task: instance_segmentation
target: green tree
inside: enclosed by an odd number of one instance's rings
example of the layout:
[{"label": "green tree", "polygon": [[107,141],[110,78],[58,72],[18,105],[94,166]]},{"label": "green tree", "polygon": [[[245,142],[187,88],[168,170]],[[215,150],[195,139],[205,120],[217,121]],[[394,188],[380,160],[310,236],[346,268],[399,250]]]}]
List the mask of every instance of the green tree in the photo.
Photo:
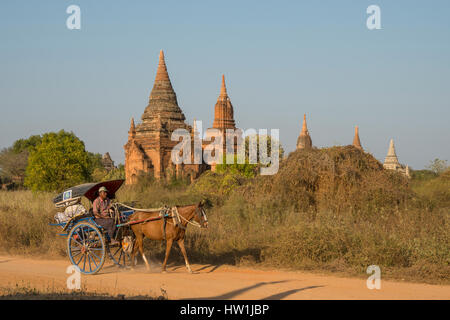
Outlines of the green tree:
[{"label": "green tree", "polygon": [[[245,163],[241,164],[237,163],[237,157],[238,156],[234,155],[234,163],[227,163],[227,158],[224,154],[222,164],[218,164],[216,165],[216,169],[217,173],[223,173],[238,174],[248,178],[250,177],[254,177],[256,175],[256,171],[257,165],[255,164],[250,164],[246,158]],[[229,155],[229,157],[233,157],[233,155]]]},{"label": "green tree", "polygon": [[62,130],[57,133],[47,133],[43,135],[41,143],[35,148],[31,152],[28,158],[28,165],[26,170],[25,185],[35,191],[55,191],[90,180],[90,165],[89,154],[86,152],[84,143],[73,133]]},{"label": "green tree", "polygon": [[12,146],[12,151],[17,154],[26,151],[30,152],[39,145],[42,141],[42,137],[39,135],[33,135],[26,139],[20,139],[15,141]]}]

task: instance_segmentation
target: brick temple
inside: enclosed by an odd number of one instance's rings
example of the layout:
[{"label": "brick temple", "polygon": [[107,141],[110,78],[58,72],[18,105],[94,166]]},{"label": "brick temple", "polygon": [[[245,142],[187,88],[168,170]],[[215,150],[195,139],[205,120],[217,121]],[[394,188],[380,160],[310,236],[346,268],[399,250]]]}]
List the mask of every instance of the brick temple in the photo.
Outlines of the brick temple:
[{"label": "brick temple", "polygon": [[[194,135],[197,134],[194,120],[194,128],[185,122],[186,118],[178,104],[177,98],[169,77],[163,51],[161,50],[154,84],[149,98],[149,102],[141,118],[141,123],[136,124],[132,118],[128,136],[128,142],[124,145],[125,155],[125,166],[126,184],[135,184],[141,175],[148,175],[158,179],[182,178],[195,179],[203,172],[211,167],[204,163],[198,164],[186,164],[174,165],[171,159],[171,151],[178,141],[171,141],[171,134],[178,128],[185,129],[191,133],[192,150],[194,150]],[[233,107],[226,90],[224,75],[222,77],[222,84],[218,100],[215,106],[215,114],[213,128],[219,129],[224,133],[226,129],[235,129],[235,125]],[[192,161],[195,155],[192,151]]]},{"label": "brick temple", "polygon": [[[125,166],[126,184],[135,184],[142,175],[150,176],[157,179],[186,178],[193,180],[206,170],[215,170],[215,164],[208,165],[204,163],[194,164],[194,152],[191,155],[193,164],[184,164],[174,165],[171,159],[172,149],[180,142],[171,140],[172,133],[179,128],[187,130],[191,136],[191,150],[194,150],[194,137],[202,133],[196,131],[195,120],[193,127],[185,122],[186,118],[178,104],[177,98],[169,77],[163,51],[160,51],[159,62],[153,87],[151,91],[148,104],[141,117],[141,123],[136,124],[132,118],[127,142],[124,146],[125,154]],[[222,76],[222,81],[218,98],[214,108],[214,117],[212,129],[218,129],[222,137],[223,145],[223,153],[230,153],[226,151],[227,129],[237,130],[234,118],[234,109],[227,91],[224,74]],[[399,164],[392,139],[391,140],[388,153],[384,163],[384,169],[398,171],[409,177],[409,167]],[[312,140],[306,124],[306,113],[303,118],[302,128],[296,144],[298,150],[313,149]],[[359,129],[356,125],[352,146],[363,151],[359,135]],[[236,152],[237,143],[242,142],[240,132],[236,131],[232,138],[234,142],[232,153]],[[211,141],[203,141],[201,147],[204,151],[206,146],[216,139],[212,137]],[[210,135],[207,129],[206,138]]]}]

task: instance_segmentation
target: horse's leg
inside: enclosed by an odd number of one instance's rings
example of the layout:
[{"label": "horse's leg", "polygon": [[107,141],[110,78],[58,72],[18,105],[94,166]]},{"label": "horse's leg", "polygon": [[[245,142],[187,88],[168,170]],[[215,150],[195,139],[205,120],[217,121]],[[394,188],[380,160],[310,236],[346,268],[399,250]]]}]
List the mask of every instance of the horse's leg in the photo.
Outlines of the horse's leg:
[{"label": "horse's leg", "polygon": [[150,269],[149,263],[148,262],[144,253],[143,246],[143,237],[141,237],[139,244],[139,250],[144,261],[146,266],[147,271],[151,270]]},{"label": "horse's leg", "polygon": [[187,255],[184,244],[184,238],[182,238],[177,241],[177,242],[179,246],[184,257],[185,262],[186,266],[187,269],[189,273],[192,273],[192,270],[191,270]]},{"label": "horse's leg", "polygon": [[166,266],[167,262],[171,249],[173,242],[173,240],[171,239],[167,239],[166,244],[166,249],[165,258],[162,267],[162,272],[166,272]]},{"label": "horse's leg", "polygon": [[138,239],[140,238],[142,242],[142,236],[140,236],[136,235],[136,237],[134,241],[133,249],[131,255],[131,266],[133,269],[135,265],[136,267],[136,261],[135,257],[138,250],[139,243]]}]

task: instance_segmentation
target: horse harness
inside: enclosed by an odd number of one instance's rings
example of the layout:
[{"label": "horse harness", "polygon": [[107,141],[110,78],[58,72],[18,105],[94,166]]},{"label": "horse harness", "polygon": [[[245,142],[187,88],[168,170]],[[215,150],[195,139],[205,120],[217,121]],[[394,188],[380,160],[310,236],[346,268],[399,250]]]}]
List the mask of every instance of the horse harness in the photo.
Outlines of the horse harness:
[{"label": "horse harness", "polygon": [[[192,225],[200,228],[201,226],[198,222],[194,221],[195,222],[189,221],[194,218],[194,216],[189,220],[180,215],[178,211],[177,206],[170,208],[165,206],[160,208],[154,209],[145,209],[147,210],[141,209],[135,211],[139,211],[150,212],[159,211],[159,215],[157,217],[153,217],[144,219],[131,221],[117,225],[117,227],[134,225],[135,224],[142,224],[154,221],[163,219],[163,239],[166,240],[166,228],[168,219],[173,219],[175,226],[176,226],[186,231],[187,224],[192,224]],[[202,208],[196,207],[195,209],[200,221],[203,216],[204,221],[207,222],[206,214],[204,212]],[[186,226],[183,225],[182,220],[187,222]],[[125,206],[131,209],[136,209],[131,207]]]}]

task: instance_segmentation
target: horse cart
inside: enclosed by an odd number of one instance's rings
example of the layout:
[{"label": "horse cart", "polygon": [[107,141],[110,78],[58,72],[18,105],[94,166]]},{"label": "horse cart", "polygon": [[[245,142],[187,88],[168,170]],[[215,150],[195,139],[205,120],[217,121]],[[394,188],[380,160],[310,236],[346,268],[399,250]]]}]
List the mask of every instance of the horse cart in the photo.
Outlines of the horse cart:
[{"label": "horse cart", "polygon": [[[110,217],[114,221],[116,228],[114,239],[110,239],[103,227],[97,224],[93,212],[92,203],[98,196],[98,188],[105,187],[108,191],[108,199],[114,199],[117,191],[125,180],[114,180],[97,183],[88,183],[72,187],[59,194],[53,201],[57,209],[64,210],[55,215],[56,223],[50,224],[62,228],[61,236],[67,237],[67,251],[71,263],[79,267],[81,274],[94,274],[100,271],[108,256],[118,267],[127,267],[135,264],[135,255],[138,249],[148,269],[149,267],[144,254],[142,241],[145,236],[155,240],[166,240],[166,254],[163,266],[164,271],[172,243],[176,241],[180,247],[185,260],[187,269],[191,272],[183,241],[188,224],[201,228],[207,228],[208,223],[202,202],[190,205],[147,209],[139,209],[117,202],[112,202],[111,206],[112,212]],[[89,200],[89,209],[85,208],[80,200],[84,197]],[[116,240],[114,246],[110,240]]]},{"label": "horse cart", "polygon": [[[113,200],[117,191],[125,180],[114,180],[97,183],[88,183],[72,187],[64,191],[54,198],[53,201],[57,209],[64,209],[64,212],[60,212],[55,215],[56,222],[50,225],[61,227],[63,232],[58,234],[67,238],[67,250],[69,258],[72,264],[78,266],[81,272],[85,274],[94,274],[101,270],[108,255],[114,263],[120,267],[124,267],[130,263],[130,255],[133,245],[134,235],[127,223],[129,216],[135,212],[117,203],[112,203],[112,212],[111,217],[114,221],[117,229],[115,235],[115,239],[120,243],[115,245],[110,245],[111,240],[103,227],[97,224],[92,210],[92,202],[97,198],[99,188],[103,186],[108,190],[108,197]],[[90,208],[86,209],[81,203],[82,196],[88,199]]]}]

